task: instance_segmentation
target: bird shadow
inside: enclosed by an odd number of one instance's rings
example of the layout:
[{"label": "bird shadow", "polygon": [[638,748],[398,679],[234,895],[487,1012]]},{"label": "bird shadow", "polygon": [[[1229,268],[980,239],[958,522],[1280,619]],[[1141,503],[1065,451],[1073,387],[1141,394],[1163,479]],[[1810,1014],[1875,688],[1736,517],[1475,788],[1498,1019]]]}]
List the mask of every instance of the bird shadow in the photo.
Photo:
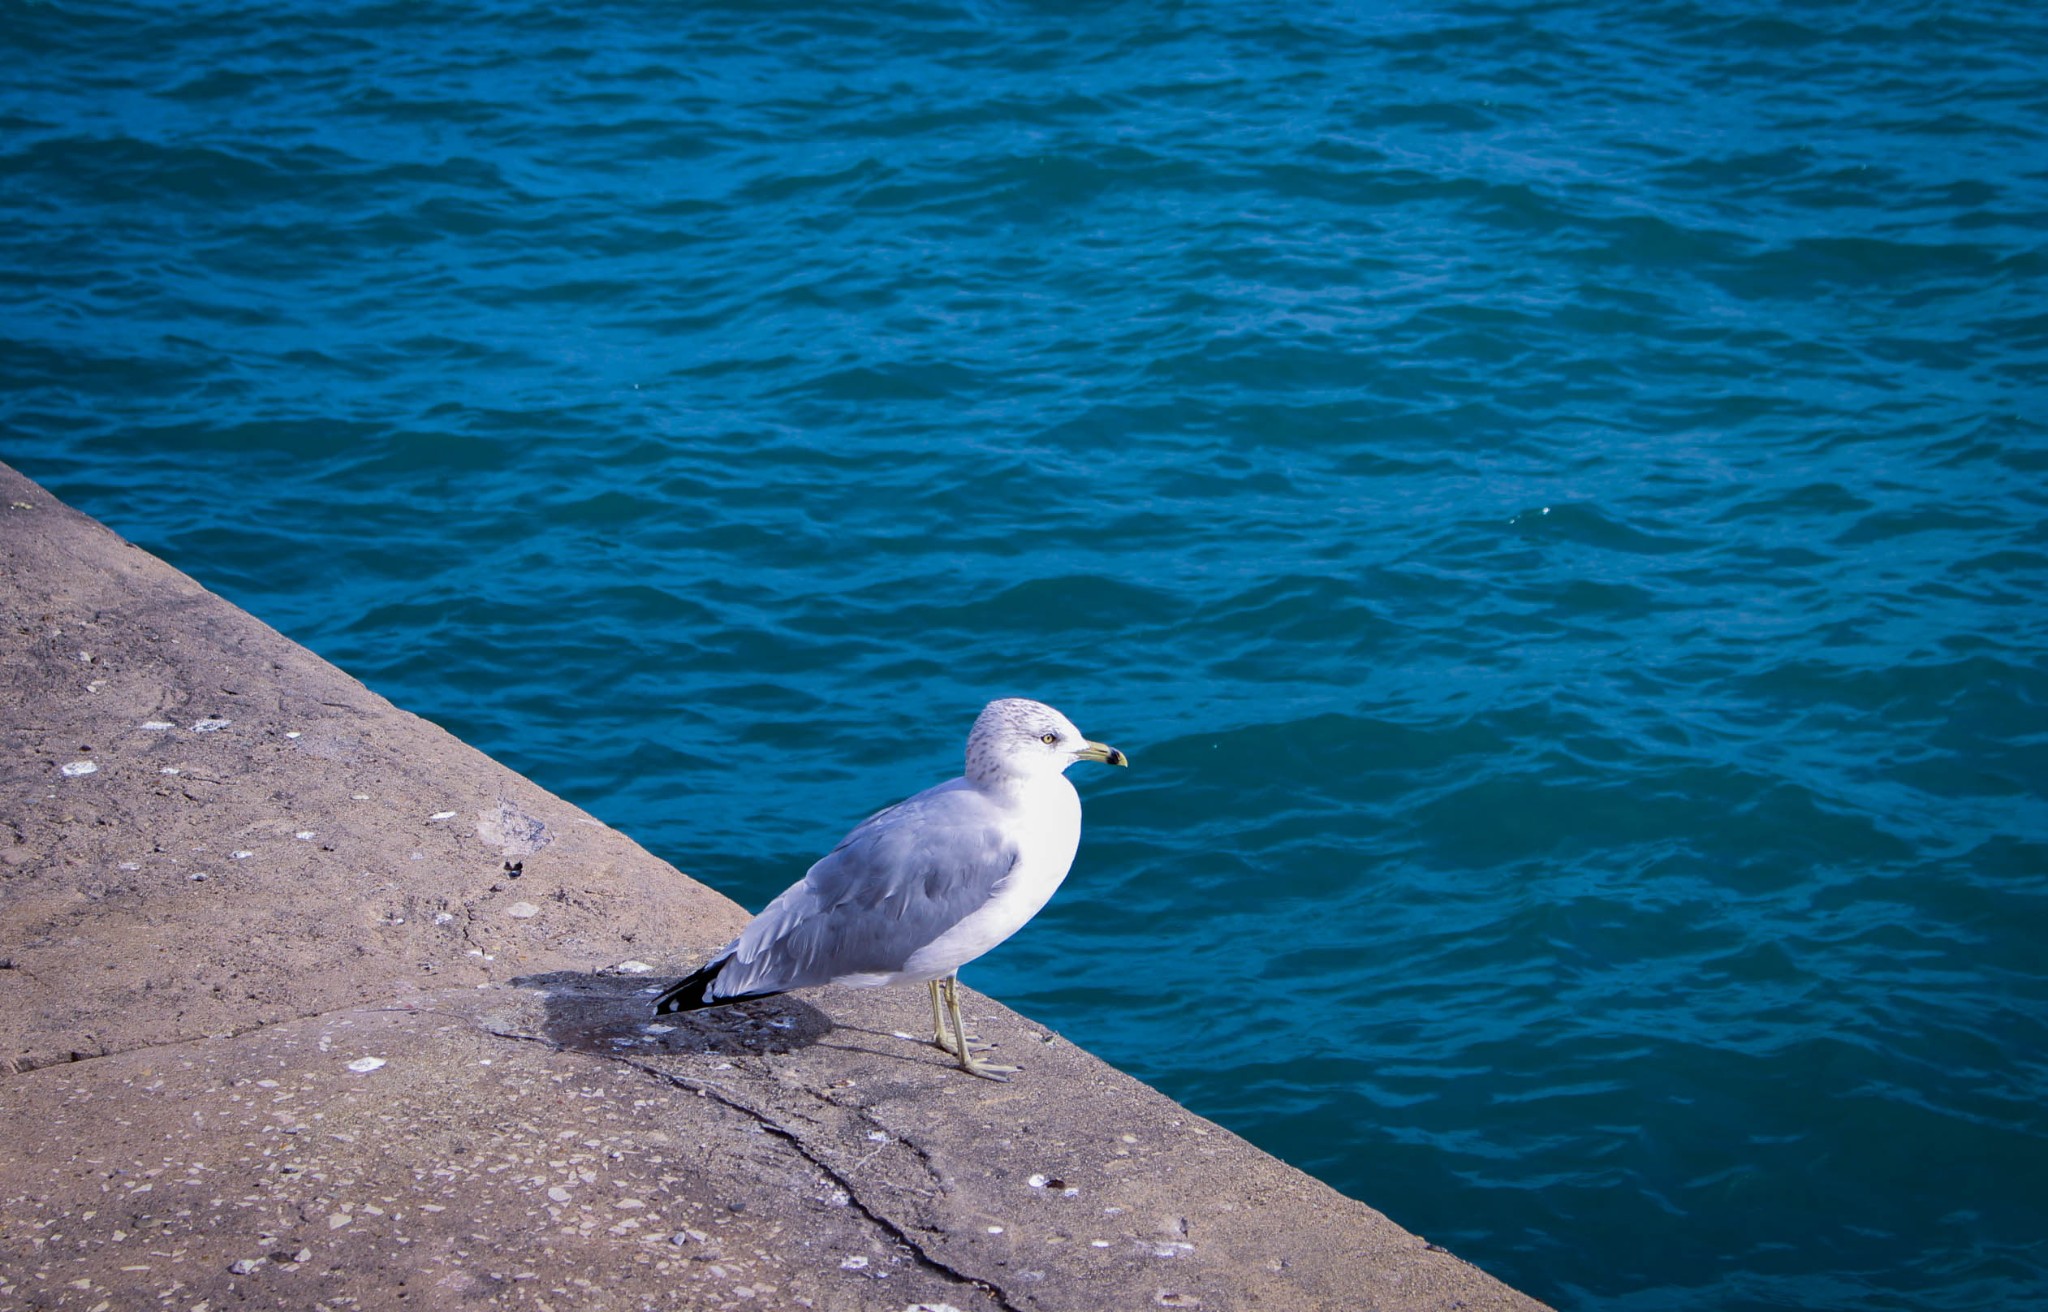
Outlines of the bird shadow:
[{"label": "bird shadow", "polygon": [[679,1053],[755,1056],[788,1053],[812,1046],[835,1028],[833,1023],[820,1009],[786,995],[656,1017],[652,1001],[662,990],[642,976],[570,971],[558,971],[515,978],[512,984],[541,993],[545,1000],[542,1028],[547,1038],[565,1048],[614,1056]]}]

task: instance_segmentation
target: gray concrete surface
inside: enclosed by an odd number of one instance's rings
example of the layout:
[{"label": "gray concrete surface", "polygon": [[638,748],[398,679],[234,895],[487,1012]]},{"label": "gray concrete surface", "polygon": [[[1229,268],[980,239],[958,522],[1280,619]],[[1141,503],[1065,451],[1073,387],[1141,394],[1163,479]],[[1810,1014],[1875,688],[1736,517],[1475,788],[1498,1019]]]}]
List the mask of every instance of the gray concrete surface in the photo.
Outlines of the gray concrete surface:
[{"label": "gray concrete surface", "polygon": [[933,1047],[899,1037],[929,1028],[923,990],[826,991],[651,1022],[650,991],[742,925],[745,913],[589,816],[420,720],[0,465],[0,677],[6,709],[0,792],[0,1306],[42,1309],[747,1308],[888,1309],[1503,1309],[1541,1306],[980,995],[968,995],[979,1032],[1025,1070],[1007,1086],[967,1078]]}]

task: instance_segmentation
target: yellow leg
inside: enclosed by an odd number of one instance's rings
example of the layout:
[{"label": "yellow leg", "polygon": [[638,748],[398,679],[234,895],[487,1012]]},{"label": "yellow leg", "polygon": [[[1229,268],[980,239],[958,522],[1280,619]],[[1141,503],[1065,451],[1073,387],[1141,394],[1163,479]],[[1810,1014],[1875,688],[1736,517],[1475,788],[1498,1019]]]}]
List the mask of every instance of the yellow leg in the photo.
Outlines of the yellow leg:
[{"label": "yellow leg", "polygon": [[[942,1009],[942,988],[949,980],[934,980],[928,982],[933,1021],[934,1045],[951,1055],[959,1055]],[[981,1043],[976,1035],[968,1034],[966,1038],[970,1049],[990,1046]]]},{"label": "yellow leg", "polygon": [[942,1012],[940,981],[930,980],[928,986],[933,1020],[934,1044],[948,1053],[954,1053],[954,1048]]},{"label": "yellow leg", "polygon": [[954,1034],[960,1040],[957,1049],[943,1044],[958,1057],[960,1067],[969,1074],[1000,1082],[1006,1081],[1008,1074],[1016,1072],[1018,1067],[984,1062],[972,1055],[970,1040],[966,1034],[957,996],[957,975],[946,977],[943,983],[943,991]]}]

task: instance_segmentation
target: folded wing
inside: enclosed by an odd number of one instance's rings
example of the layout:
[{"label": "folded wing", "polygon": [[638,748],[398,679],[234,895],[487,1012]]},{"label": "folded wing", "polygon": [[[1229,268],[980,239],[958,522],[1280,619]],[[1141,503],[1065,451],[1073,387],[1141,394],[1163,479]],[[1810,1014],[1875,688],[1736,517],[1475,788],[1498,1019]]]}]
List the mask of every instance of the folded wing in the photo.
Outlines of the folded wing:
[{"label": "folded wing", "polygon": [[962,779],[917,795],[866,820],[757,917],[715,961],[716,975],[703,983],[704,1005],[840,981],[880,983],[902,969],[913,954],[991,900],[1018,864],[1018,848],[1003,835],[993,803]]}]

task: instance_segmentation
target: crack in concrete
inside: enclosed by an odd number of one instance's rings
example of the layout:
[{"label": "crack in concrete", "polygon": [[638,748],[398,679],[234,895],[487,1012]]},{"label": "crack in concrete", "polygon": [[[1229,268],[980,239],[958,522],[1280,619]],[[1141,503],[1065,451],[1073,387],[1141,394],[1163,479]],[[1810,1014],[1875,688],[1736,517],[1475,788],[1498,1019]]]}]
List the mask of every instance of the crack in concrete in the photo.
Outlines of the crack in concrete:
[{"label": "crack in concrete", "polygon": [[460,932],[465,943],[481,955],[488,951],[483,944],[477,942],[472,931],[476,918],[473,907],[466,902],[460,903],[462,914]]},{"label": "crack in concrete", "polygon": [[[987,1279],[962,1271],[927,1251],[906,1228],[868,1204],[850,1178],[811,1149],[799,1134],[772,1116],[730,1094],[722,1084],[677,1074],[621,1055],[593,1052],[585,1054],[631,1068],[666,1084],[706,1097],[748,1118],[782,1140],[842,1191],[859,1213],[906,1248],[921,1265],[934,1272],[981,1291],[1004,1312],[1023,1312],[1002,1288]],[[497,1037],[539,1044],[560,1053],[571,1049],[541,1036],[490,1028],[486,1031]],[[930,1168],[928,1155],[900,1135],[897,1140],[913,1148]]]},{"label": "crack in concrete", "polygon": [[[353,1003],[322,1010],[291,1015],[224,1030],[174,1037],[117,1048],[103,1048],[95,1053],[72,1049],[62,1057],[38,1063],[22,1057],[0,1058],[0,1077],[26,1074],[154,1049],[236,1039],[280,1026],[353,1012],[427,1014],[445,1015],[466,1021],[472,1018],[437,1008],[406,1004],[380,1005]],[[16,965],[25,974],[33,974]]]}]

